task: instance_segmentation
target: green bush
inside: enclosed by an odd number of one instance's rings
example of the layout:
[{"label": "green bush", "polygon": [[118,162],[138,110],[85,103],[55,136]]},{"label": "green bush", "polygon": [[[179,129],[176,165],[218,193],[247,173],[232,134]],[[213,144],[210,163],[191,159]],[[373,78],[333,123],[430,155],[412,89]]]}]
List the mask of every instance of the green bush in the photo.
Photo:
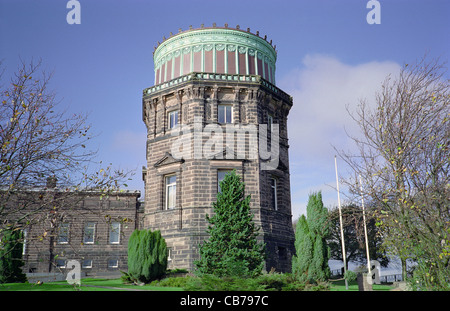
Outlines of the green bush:
[{"label": "green bush", "polygon": [[192,277],[185,285],[184,289],[188,291],[261,291],[265,289],[263,285],[259,284],[258,283],[257,279],[247,278],[242,278],[233,276],[221,277],[215,275],[209,274],[204,274],[200,277]]},{"label": "green bush", "polygon": [[191,276],[187,276],[183,277],[170,277],[164,278],[160,280],[156,280],[150,283],[150,285],[154,286],[167,287],[176,287],[185,288],[187,283],[190,282]]},{"label": "green bush", "polygon": [[165,274],[167,266],[167,256],[168,256],[166,243],[164,239],[161,235],[160,231],[151,232],[151,230],[135,230],[130,237],[128,245],[128,273],[121,278],[125,281],[142,282],[147,283],[160,278]]},{"label": "green bush", "polygon": [[22,259],[23,243],[21,242],[23,239],[23,234],[21,230],[17,229],[8,229],[4,231],[0,241],[0,283],[22,283],[27,281],[26,275],[22,271],[22,267],[24,263]]},{"label": "green bush", "polygon": [[349,270],[348,269],[344,275],[344,279],[347,279],[348,282],[351,282],[356,280],[357,278],[357,274],[354,272]]},{"label": "green bush", "polygon": [[254,278],[242,278],[234,276],[221,277],[209,274],[205,274],[200,277],[190,277],[184,286],[182,286],[185,290],[192,291],[318,291],[329,290],[329,284],[325,282],[321,282],[317,284],[306,284],[299,281],[291,274],[279,273],[266,273]]}]

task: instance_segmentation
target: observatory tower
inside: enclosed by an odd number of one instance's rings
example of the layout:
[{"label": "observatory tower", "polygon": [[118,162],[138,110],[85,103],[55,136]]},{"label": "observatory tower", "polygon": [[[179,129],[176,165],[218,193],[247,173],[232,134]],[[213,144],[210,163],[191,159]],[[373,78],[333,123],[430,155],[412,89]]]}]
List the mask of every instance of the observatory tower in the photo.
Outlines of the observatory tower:
[{"label": "observatory tower", "polygon": [[143,119],[147,128],[147,167],[142,170],[145,184],[145,204],[144,227],[153,230],[160,230],[169,247],[169,268],[195,269],[194,261],[198,259],[199,244],[207,238],[206,230],[208,226],[205,216],[213,212],[211,206],[220,190],[219,182],[228,171],[235,170],[245,184],[245,195],[251,195],[251,207],[256,225],[260,227],[259,239],[266,244],[266,270],[291,271],[291,258],[294,253],[294,235],[292,225],[288,147],[287,117],[292,104],[292,97],[275,86],[275,65],[277,56],[275,47],[264,37],[239,28],[220,27],[214,26],[182,31],[163,40],[154,50],[154,69],[155,85],[143,90]]}]

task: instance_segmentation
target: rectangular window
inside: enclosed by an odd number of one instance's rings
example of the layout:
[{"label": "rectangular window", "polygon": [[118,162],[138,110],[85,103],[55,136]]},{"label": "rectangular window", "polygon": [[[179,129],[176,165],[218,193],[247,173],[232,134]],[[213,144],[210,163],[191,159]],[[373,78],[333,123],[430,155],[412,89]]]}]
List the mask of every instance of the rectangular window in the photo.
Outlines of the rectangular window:
[{"label": "rectangular window", "polygon": [[66,259],[58,259],[57,258],[56,263],[57,268],[63,269],[66,268]]},{"label": "rectangular window", "polygon": [[82,261],[82,268],[92,268],[92,260],[90,259],[86,259]]},{"label": "rectangular window", "polygon": [[118,268],[118,259],[109,259],[108,262],[108,268],[113,269]]},{"label": "rectangular window", "polygon": [[95,230],[95,226],[96,226],[95,222],[86,222],[84,228],[84,234],[83,243],[86,244],[93,244],[94,242]]},{"label": "rectangular window", "polygon": [[221,192],[220,182],[224,179],[226,174],[232,172],[231,170],[218,170],[217,175],[218,192],[218,193],[222,193]]},{"label": "rectangular window", "polygon": [[170,176],[166,176],[165,179],[165,208],[166,210],[175,208],[176,200],[176,178],[175,174]]},{"label": "rectangular window", "polygon": [[176,110],[168,113],[168,128],[171,129],[178,125],[178,118],[179,112],[180,111]]},{"label": "rectangular window", "polygon": [[121,226],[120,222],[112,222],[110,225],[109,239],[109,243],[112,244],[120,244],[120,232]]},{"label": "rectangular window", "polygon": [[67,244],[69,241],[69,223],[62,223],[59,228],[58,237],[58,244]]},{"label": "rectangular window", "polygon": [[23,234],[23,242],[22,255],[25,255],[26,253],[27,241],[28,229],[26,228],[22,230]]},{"label": "rectangular window", "polygon": [[233,107],[230,105],[219,105],[218,108],[218,122],[221,123],[233,123],[232,117]]},{"label": "rectangular window", "polygon": [[278,210],[277,201],[277,179],[275,178],[271,178],[271,184],[272,202],[272,207],[274,210]]},{"label": "rectangular window", "polygon": [[268,115],[268,121],[267,128],[269,133],[271,132],[272,128],[273,120],[273,116],[269,114]]}]

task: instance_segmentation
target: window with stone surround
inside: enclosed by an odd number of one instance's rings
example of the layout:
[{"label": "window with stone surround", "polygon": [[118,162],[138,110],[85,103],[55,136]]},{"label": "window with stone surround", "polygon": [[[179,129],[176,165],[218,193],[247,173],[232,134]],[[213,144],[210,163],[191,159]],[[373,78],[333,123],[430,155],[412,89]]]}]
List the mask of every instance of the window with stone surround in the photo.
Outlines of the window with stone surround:
[{"label": "window with stone surround", "polygon": [[92,261],[93,263],[92,259],[84,259],[82,262],[82,268],[89,269],[93,268],[92,267]]},{"label": "window with stone surround", "polygon": [[108,258],[108,268],[110,269],[114,269],[118,268],[118,259],[114,258],[110,258],[109,260]]},{"label": "window with stone surround", "polygon": [[58,244],[68,244],[69,240],[69,223],[61,223],[59,227],[58,237],[57,242],[58,240]]},{"label": "window with stone surround", "polygon": [[273,116],[270,114],[268,114],[267,119],[267,127],[268,133],[271,133],[273,121]]},{"label": "window with stone surround", "polygon": [[120,222],[111,222],[110,226],[109,239],[109,243],[112,244],[120,244],[120,232],[121,226]]},{"label": "window with stone surround", "polygon": [[167,261],[172,261],[172,248],[167,248],[168,258],[167,256]]},{"label": "window with stone surround", "polygon": [[175,111],[170,111],[168,114],[168,129],[171,129],[177,126],[178,125],[178,121],[179,111],[177,110],[173,110]]},{"label": "window with stone surround", "polygon": [[220,182],[224,179],[226,174],[232,172],[232,170],[230,169],[221,169],[217,171],[217,181],[218,189],[218,193],[221,193]]},{"label": "window with stone surround", "polygon": [[174,209],[176,204],[176,175],[167,175],[169,176],[165,176],[164,181],[165,179],[165,196],[164,209],[168,210],[169,209]]},{"label": "window with stone surround", "polygon": [[95,231],[96,223],[94,222],[86,222],[84,228],[84,232],[83,243],[86,244],[93,244],[94,242]]},{"label": "window with stone surround", "polygon": [[218,105],[218,122],[221,123],[233,123],[233,106],[231,105],[227,105],[222,104]]},{"label": "window with stone surround", "polygon": [[275,177],[271,177],[270,179],[271,195],[271,206],[274,210],[278,210],[277,189],[277,180]]},{"label": "window with stone surround", "polygon": [[63,259],[59,258],[61,259],[56,259],[56,267],[60,269],[62,269],[66,268],[66,259]]}]

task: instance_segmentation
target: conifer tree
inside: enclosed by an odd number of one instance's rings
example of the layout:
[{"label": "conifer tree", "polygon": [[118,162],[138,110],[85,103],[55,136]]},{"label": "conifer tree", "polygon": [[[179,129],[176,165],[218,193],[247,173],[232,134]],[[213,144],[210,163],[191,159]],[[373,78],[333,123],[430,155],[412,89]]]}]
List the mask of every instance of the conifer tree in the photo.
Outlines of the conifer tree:
[{"label": "conifer tree", "polygon": [[163,276],[167,267],[167,258],[168,256],[166,243],[159,230],[153,232],[150,230],[135,230],[130,237],[128,245],[128,275],[132,280],[147,283]]},{"label": "conifer tree", "polygon": [[323,205],[321,192],[310,194],[307,209],[307,219],[303,214],[300,218],[296,227],[296,238],[295,242],[296,252],[292,259],[292,272],[300,281],[309,282],[326,281],[330,275],[330,270],[328,266],[329,252],[326,242],[326,238],[329,233],[329,226],[327,220],[328,211]]},{"label": "conifer tree", "polygon": [[210,224],[207,231],[210,237],[200,247],[200,260],[196,262],[198,270],[201,274],[212,274],[218,276],[231,276],[250,277],[260,274],[264,265],[265,249],[264,245],[257,242],[258,230],[253,221],[253,215],[250,210],[250,195],[244,198],[244,188],[246,187],[234,170],[233,172],[226,174],[220,185],[221,191],[217,196],[217,202],[212,203],[215,214],[211,217],[207,216],[207,220]]}]

